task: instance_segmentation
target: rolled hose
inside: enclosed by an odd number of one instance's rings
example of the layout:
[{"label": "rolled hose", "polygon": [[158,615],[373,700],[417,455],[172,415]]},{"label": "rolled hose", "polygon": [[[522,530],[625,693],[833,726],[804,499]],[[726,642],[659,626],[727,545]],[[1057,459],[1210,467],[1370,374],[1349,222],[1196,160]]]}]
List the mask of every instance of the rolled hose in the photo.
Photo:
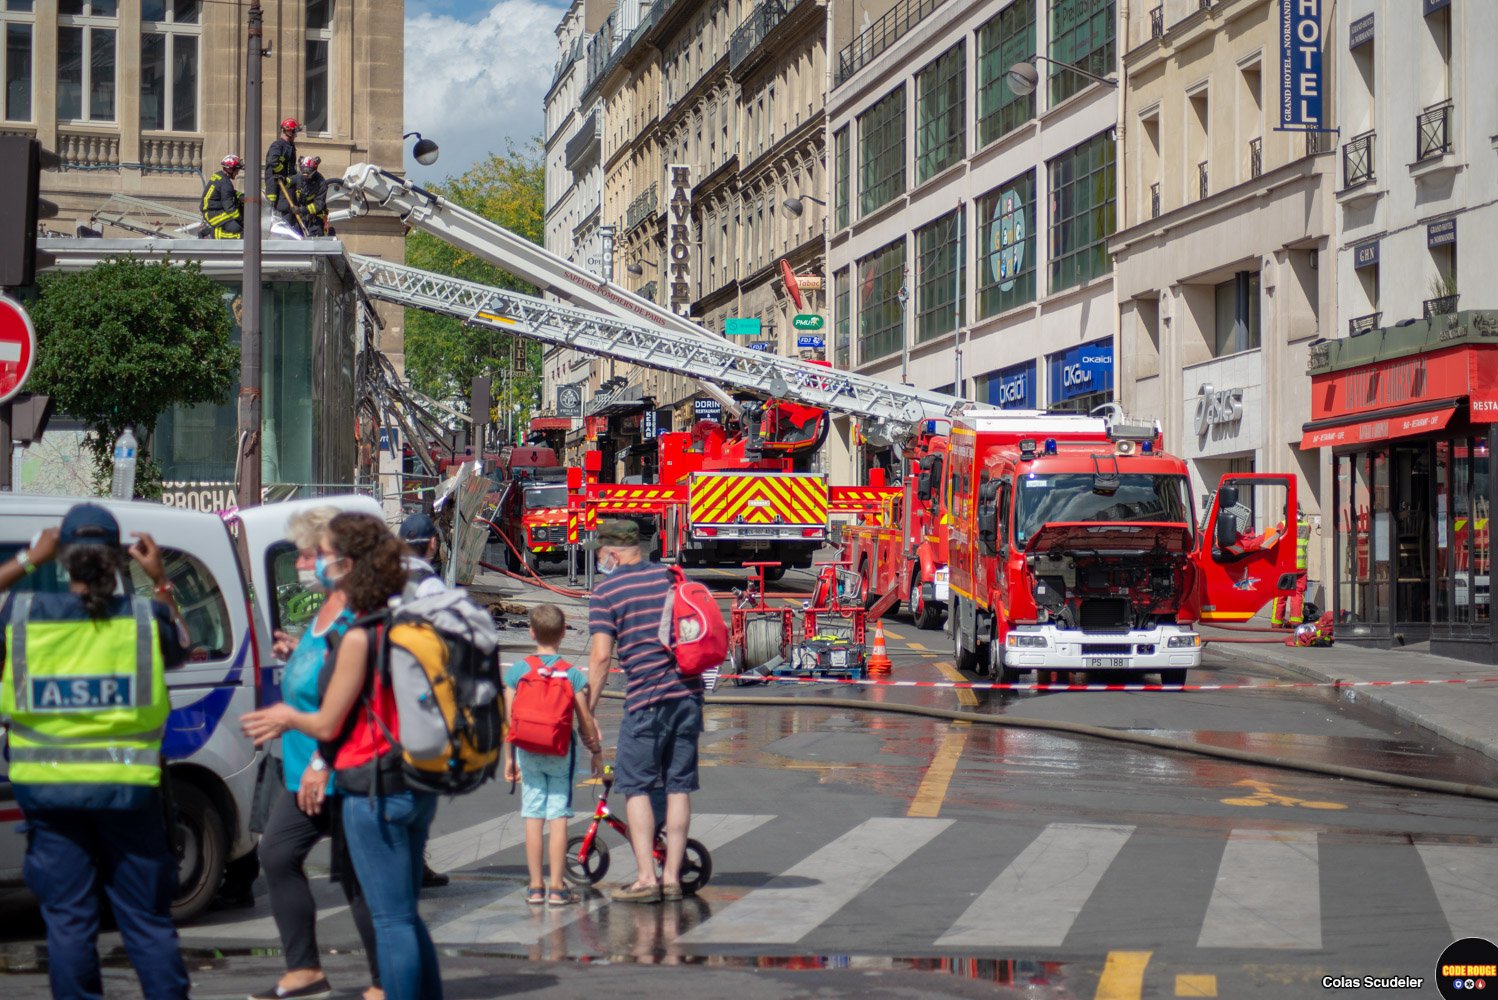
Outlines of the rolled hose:
[{"label": "rolled hose", "polygon": [[[1124,743],[1275,768],[1368,782],[1400,788],[1493,801],[1498,801],[1498,788],[1416,777],[1341,765],[1299,760],[1077,723],[1010,716],[1001,716],[924,706],[891,703],[873,704],[823,697],[802,697],[788,698],[742,695],[715,695],[706,699],[707,704],[806,708],[815,707],[906,715],[977,724],[1047,731]],[[602,697],[623,700],[624,694],[605,690]]]}]

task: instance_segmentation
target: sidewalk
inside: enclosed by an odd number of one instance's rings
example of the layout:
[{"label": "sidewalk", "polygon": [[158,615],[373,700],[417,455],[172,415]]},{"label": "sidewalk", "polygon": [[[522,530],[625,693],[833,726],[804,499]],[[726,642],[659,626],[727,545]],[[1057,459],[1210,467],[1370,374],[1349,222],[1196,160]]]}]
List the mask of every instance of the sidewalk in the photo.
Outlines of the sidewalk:
[{"label": "sidewalk", "polygon": [[[1471,679],[1498,677],[1498,667],[1431,655],[1424,643],[1388,650],[1365,648],[1339,643],[1330,648],[1292,647],[1266,644],[1242,645],[1211,643],[1207,650],[1243,662],[1255,661],[1281,667],[1305,679],[1328,683]],[[1345,689],[1343,696],[1363,700],[1453,742],[1498,760],[1498,683],[1454,683],[1429,686],[1361,687]],[[1208,639],[1243,634],[1204,627],[1200,631]]]}]

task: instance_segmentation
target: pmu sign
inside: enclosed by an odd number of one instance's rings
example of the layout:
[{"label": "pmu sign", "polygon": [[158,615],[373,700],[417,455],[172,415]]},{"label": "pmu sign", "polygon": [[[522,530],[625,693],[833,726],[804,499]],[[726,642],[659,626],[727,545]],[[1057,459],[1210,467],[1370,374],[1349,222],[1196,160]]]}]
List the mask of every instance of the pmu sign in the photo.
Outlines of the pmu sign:
[{"label": "pmu sign", "polygon": [[1322,128],[1323,71],[1322,66],[1322,0],[1280,0],[1280,128],[1296,130],[1313,130]]},{"label": "pmu sign", "polygon": [[0,404],[8,401],[23,389],[33,367],[36,351],[36,335],[29,315],[23,307],[8,297],[0,295]]}]

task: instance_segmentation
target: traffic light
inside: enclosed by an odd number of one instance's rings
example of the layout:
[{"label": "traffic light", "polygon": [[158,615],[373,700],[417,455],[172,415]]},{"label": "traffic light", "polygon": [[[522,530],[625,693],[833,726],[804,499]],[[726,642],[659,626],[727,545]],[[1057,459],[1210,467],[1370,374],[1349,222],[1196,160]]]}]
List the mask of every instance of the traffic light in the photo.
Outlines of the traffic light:
[{"label": "traffic light", "polygon": [[[43,148],[37,140],[23,136],[0,136],[0,287],[18,287],[32,284],[37,263],[36,237],[38,219],[51,217],[57,213],[57,205],[39,198],[40,170],[55,167],[59,161],[55,154]],[[44,255],[43,265],[50,263],[50,258]]]}]

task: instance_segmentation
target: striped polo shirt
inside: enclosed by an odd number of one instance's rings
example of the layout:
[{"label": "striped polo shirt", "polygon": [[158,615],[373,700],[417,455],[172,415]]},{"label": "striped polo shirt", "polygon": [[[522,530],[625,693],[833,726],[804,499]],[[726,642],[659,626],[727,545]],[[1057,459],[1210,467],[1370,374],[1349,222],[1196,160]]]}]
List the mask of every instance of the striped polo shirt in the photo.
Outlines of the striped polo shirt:
[{"label": "striped polo shirt", "polygon": [[674,654],[659,642],[659,626],[672,581],[669,570],[658,564],[643,562],[620,567],[595,587],[590,601],[589,635],[607,635],[615,641],[618,658],[626,677],[625,711],[633,712],[661,702],[699,695],[702,690],[701,678],[682,678],[678,672]]}]

